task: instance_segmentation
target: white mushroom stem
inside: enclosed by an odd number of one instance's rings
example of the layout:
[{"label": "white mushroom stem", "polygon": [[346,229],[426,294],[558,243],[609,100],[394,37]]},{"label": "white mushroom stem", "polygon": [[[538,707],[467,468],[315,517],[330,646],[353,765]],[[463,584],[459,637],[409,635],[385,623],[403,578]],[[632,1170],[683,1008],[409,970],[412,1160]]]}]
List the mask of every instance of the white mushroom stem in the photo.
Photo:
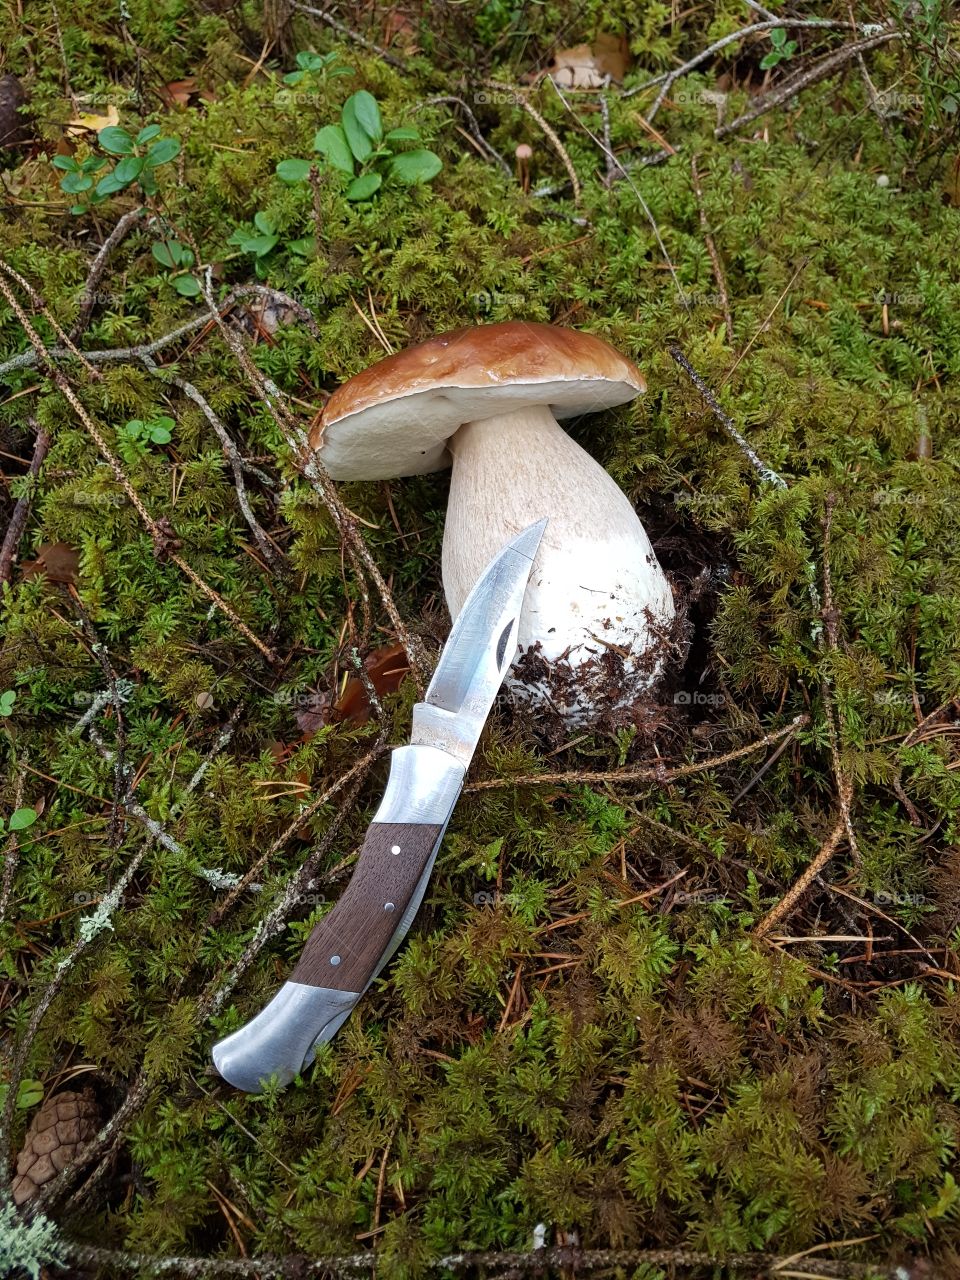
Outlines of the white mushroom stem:
[{"label": "white mushroom stem", "polygon": [[443,582],[451,615],[456,617],[476,579],[508,539],[539,518],[550,517],[526,592],[518,639],[522,652],[539,642],[541,655],[550,662],[564,661],[574,668],[592,663],[608,649],[624,656],[637,679],[622,691],[626,701],[657,674],[648,663],[638,662],[666,632],[675,615],[671,589],[631,503],[605,470],[561,428],[548,406],[536,406],[463,425],[449,442],[453,465],[442,557]]}]

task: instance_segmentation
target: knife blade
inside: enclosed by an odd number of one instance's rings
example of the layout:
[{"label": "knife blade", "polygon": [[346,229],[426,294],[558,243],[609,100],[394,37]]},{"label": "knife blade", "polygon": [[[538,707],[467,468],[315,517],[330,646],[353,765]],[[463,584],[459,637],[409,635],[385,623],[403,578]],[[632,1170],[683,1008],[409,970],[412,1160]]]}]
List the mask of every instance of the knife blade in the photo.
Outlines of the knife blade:
[{"label": "knife blade", "polygon": [[445,830],[462,788],[464,777],[494,700],[514,656],[524,592],[547,520],[540,520],[509,542],[480,576],[453,625],[422,703],[414,705],[410,743],[392,750],[387,786],[367,833],[354,874],[337,903],[315,926],[289,979],[256,1017],[212,1047],[212,1060],[221,1076],[239,1089],[257,1093],[273,1077],[285,1086],[313,1060],[317,1046],[331,1040],[401,943],[422,901]]}]

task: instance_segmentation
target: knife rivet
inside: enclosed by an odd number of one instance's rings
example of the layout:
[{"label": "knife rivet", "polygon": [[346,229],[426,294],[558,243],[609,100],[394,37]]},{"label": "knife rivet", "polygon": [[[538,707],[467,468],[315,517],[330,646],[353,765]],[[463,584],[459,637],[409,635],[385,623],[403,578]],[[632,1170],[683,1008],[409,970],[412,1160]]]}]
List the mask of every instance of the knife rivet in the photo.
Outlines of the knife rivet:
[{"label": "knife rivet", "polygon": [[384,903],[384,910],[388,912],[392,912],[395,908],[395,904],[391,902]]},{"label": "knife rivet", "polygon": [[341,957],[338,955],[334,955],[330,957],[330,964],[334,966],[339,965],[341,961]]},{"label": "knife rivet", "polygon": [[391,847],[391,852],[394,856],[400,854],[401,850],[399,845],[396,844]]}]

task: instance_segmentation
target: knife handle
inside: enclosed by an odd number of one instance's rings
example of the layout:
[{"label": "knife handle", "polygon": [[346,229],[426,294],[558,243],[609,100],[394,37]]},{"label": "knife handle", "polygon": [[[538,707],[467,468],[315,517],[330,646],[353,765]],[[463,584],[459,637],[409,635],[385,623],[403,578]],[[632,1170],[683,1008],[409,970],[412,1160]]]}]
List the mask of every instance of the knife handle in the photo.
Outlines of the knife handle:
[{"label": "knife handle", "polygon": [[445,824],[384,823],[374,821],[368,830],[354,874],[335,906],[321,919],[310,934],[290,981],[348,992],[362,992],[372,976],[439,843]]},{"label": "knife handle", "polygon": [[333,1038],[364,992],[395,951],[421,903],[436,853],[464,781],[465,767],[445,750],[425,745],[410,745],[393,750],[387,787],[364,842],[354,874],[346,890],[309,935],[295,971],[258,1015],[214,1046],[212,1057],[219,1072],[231,1085],[255,1093],[272,1074],[285,1085],[313,1059],[316,1046]]}]

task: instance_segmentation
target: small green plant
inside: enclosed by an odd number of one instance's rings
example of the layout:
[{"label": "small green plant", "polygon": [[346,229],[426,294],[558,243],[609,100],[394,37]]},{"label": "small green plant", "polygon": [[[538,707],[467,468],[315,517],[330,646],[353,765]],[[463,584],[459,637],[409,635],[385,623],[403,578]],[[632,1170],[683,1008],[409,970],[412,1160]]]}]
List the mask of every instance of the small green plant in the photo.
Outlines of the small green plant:
[{"label": "small green plant", "polygon": [[174,137],[161,137],[161,125],[149,125],[134,135],[120,126],[109,126],[98,133],[98,141],[103,150],[119,158],[116,164],[94,184],[94,176],[109,163],[105,157],[91,156],[79,161],[73,156],[54,156],[52,164],[65,173],[59,185],[65,193],[82,196],[81,201],[71,207],[71,213],[81,214],[115,194],[137,184],[145,197],[157,193],[156,169],[174,159],[180,151],[180,141]]},{"label": "small green plant", "polygon": [[264,259],[279,246],[298,256],[305,258],[310,257],[315,251],[315,239],[311,237],[288,240],[282,238],[273,221],[266,212],[260,211],[255,214],[252,227],[236,229],[229,239],[228,243],[238,246],[243,253],[253,254],[255,258],[255,272],[261,279],[266,273],[266,265]]},{"label": "small green plant", "polygon": [[[18,1087],[15,1105],[17,1109],[28,1110],[42,1101],[44,1094],[44,1087],[43,1082],[31,1079],[22,1079]],[[0,1107],[3,1106],[9,1090],[9,1085],[3,1082],[0,1086]]]},{"label": "small green plant", "polygon": [[[409,186],[429,182],[441,171],[441,158],[428,149],[400,150],[401,144],[421,141],[418,131],[411,127],[395,128],[384,134],[378,103],[368,91],[360,90],[347,99],[342,108],[340,123],[322,127],[314,138],[314,150],[322,156],[330,168],[351,178],[344,195],[348,201],[370,200],[386,180]],[[290,158],[278,162],[277,173],[282,180],[291,184],[307,181],[312,162],[298,158]]]},{"label": "small green plant", "polygon": [[317,77],[324,79],[329,76],[340,76],[352,74],[354,69],[348,65],[338,62],[338,56],[335,51],[322,55],[307,51],[299,51],[296,56],[297,70],[288,73],[283,76],[283,82],[290,86],[296,86],[308,78]]},{"label": "small green plant", "polygon": [[118,445],[126,461],[133,462],[147,453],[151,444],[165,445],[170,442],[175,422],[170,416],[159,415],[147,420],[136,419],[128,421],[119,433]]},{"label": "small green plant", "polygon": [[202,290],[199,281],[187,270],[194,264],[195,258],[191,250],[172,238],[154,242],[152,246],[152,254],[159,264],[172,274],[170,278],[174,288],[181,296],[189,298],[198,296]]},{"label": "small green plant", "polygon": [[5,831],[11,832],[17,832],[27,828],[37,821],[38,815],[37,811],[30,807],[21,807],[13,811],[6,823],[0,817],[0,835]]},{"label": "small green plant", "polygon": [[766,70],[792,58],[798,48],[797,41],[787,40],[787,31],[783,28],[774,28],[769,32],[771,43],[773,47],[770,52],[765,55],[760,64],[761,69]]},{"label": "small green plant", "polygon": [[11,715],[16,701],[17,695],[14,690],[7,690],[0,693],[0,717],[7,717]]}]

